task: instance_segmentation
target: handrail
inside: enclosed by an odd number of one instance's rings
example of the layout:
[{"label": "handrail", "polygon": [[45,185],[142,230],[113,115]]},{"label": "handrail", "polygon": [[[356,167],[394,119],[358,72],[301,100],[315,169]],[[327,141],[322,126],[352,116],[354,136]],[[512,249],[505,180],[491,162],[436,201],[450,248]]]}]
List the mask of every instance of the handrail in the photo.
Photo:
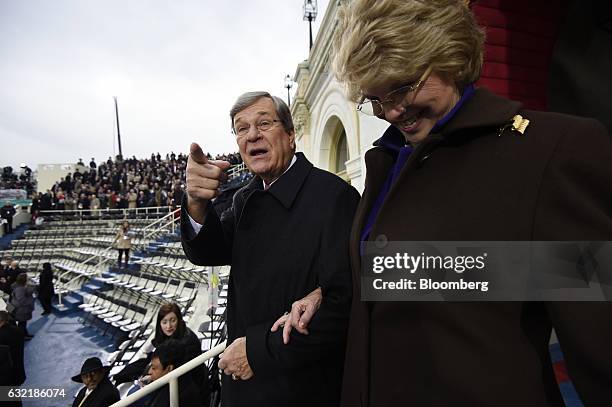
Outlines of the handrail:
[{"label": "handrail", "polygon": [[203,354],[193,359],[160,378],[147,385],[129,396],[111,405],[110,407],[125,407],[160,388],[166,384],[170,384],[169,388],[170,394],[170,407],[179,407],[178,394],[179,390],[178,381],[179,377],[199,366],[208,360],[218,355],[225,350],[226,342],[224,341]]},{"label": "handrail", "polygon": [[155,230],[154,230],[143,236],[143,239],[147,239],[155,234],[160,231],[165,229],[166,227],[171,226],[172,226],[172,233],[174,233],[175,229],[174,225],[177,221],[177,219],[173,218],[172,219]]},{"label": "handrail", "polygon": [[121,208],[87,209],[65,209],[61,210],[57,209],[49,210],[42,210],[38,212],[42,215],[53,215],[68,216],[68,214],[76,214],[82,220],[84,214],[96,215],[109,214],[122,215],[125,217],[132,214],[139,215],[143,214],[146,215],[153,215],[163,213],[172,210],[172,206],[162,206],[158,207],[149,207],[127,208]]},{"label": "handrail", "polygon": [[[78,265],[79,267],[86,264],[90,261],[98,257],[100,257],[104,254],[113,249],[114,243],[115,242],[100,252],[94,254]],[[77,275],[66,283],[61,285],[61,286],[57,288],[66,288],[73,282],[80,278],[86,277],[83,275]],[[61,284],[61,278],[72,271],[67,270],[58,276],[58,280]],[[61,291],[58,291],[58,303],[62,305],[62,296]],[[110,259],[106,258],[98,263],[94,266],[97,267],[109,260]]]},{"label": "handrail", "polygon": [[237,173],[241,173],[243,171],[247,169],[247,168],[244,162],[240,163],[233,166],[228,170],[228,175],[230,178],[235,177]]},{"label": "handrail", "polygon": [[179,213],[181,209],[180,206],[178,208],[164,216],[149,224],[143,228],[141,228],[141,231],[144,237],[145,233],[146,229],[147,229],[158,223],[171,216],[174,216],[178,211]]},{"label": "handrail", "polygon": [[159,209],[171,209],[172,206],[154,206],[150,207],[126,208],[108,208],[100,209],[102,208],[94,209],[67,209],[59,210],[61,209],[45,210],[40,210],[39,213],[54,213],[77,212],[103,212],[107,213],[126,212],[147,213],[147,211],[154,210],[159,211]]}]

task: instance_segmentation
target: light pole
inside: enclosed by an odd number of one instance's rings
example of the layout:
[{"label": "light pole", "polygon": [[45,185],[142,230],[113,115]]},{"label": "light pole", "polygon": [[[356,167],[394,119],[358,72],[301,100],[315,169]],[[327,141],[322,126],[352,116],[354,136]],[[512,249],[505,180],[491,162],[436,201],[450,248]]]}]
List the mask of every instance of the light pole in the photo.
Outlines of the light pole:
[{"label": "light pole", "polygon": [[115,95],[114,98],[115,107],[116,115],[117,132],[118,140],[119,154],[123,159],[122,153],[122,149],[120,131],[119,120],[118,109],[117,98]]},{"label": "light pole", "polygon": [[293,86],[293,82],[289,74],[287,74],[285,78],[285,86],[284,86],[287,90],[287,98],[289,108],[291,106],[290,99],[290,90]]},{"label": "light pole", "polygon": [[313,44],[312,31],[312,22],[316,19],[317,13],[317,4],[316,0],[305,0],[303,7],[303,17],[304,21],[309,21],[309,31],[310,45],[309,49],[312,49]]}]

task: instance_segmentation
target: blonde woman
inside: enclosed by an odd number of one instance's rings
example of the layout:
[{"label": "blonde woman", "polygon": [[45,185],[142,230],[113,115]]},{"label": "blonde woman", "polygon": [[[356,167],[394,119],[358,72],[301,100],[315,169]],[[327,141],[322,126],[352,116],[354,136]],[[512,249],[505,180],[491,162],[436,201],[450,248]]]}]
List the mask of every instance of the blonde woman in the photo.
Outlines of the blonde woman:
[{"label": "blonde woman", "polygon": [[[352,226],[351,251],[354,291],[344,373],[342,406],[564,406],[555,378],[548,347],[551,331],[554,327],[565,357],[569,375],[585,406],[608,406],[612,397],[612,324],[612,302],[417,302],[361,301],[360,249],[366,242],[415,241],[612,241],[612,139],[598,121],[566,115],[526,110],[521,105],[474,86],[481,73],[484,35],[464,0],[354,0],[340,10],[334,49],[336,74],[360,112],[388,122],[389,126],[366,154],[365,188]],[[292,316],[285,325],[304,328]]]},{"label": "blonde woman", "polygon": [[130,226],[128,221],[124,220],[118,231],[115,239],[116,245],[118,252],[118,266],[121,267],[122,259],[123,255],[125,255],[125,267],[128,268],[129,254],[131,247],[131,239]]}]

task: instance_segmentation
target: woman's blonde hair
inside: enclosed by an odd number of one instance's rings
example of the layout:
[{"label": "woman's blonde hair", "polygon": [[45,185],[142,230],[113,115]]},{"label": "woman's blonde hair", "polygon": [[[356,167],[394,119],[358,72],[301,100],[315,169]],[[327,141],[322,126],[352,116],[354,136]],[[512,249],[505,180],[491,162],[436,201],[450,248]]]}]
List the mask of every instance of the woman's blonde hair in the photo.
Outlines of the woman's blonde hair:
[{"label": "woman's blonde hair", "polygon": [[334,63],[337,78],[348,86],[348,97],[356,102],[361,96],[362,90],[392,83],[399,85],[418,80],[430,65],[434,72],[449,79],[461,90],[465,85],[478,79],[482,67],[483,55],[484,31],[478,26],[466,0],[355,0],[339,9],[339,22],[334,41],[335,58]]}]

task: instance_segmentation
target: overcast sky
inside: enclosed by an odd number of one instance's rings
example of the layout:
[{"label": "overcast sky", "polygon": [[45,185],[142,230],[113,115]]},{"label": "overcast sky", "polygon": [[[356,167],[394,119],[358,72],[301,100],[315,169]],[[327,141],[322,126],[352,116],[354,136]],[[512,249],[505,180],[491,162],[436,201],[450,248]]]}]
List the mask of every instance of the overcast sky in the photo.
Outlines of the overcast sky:
[{"label": "overcast sky", "polygon": [[[39,163],[71,163],[82,157],[87,163],[92,156],[98,161],[118,152],[116,137],[113,96],[118,96],[123,155],[143,158],[153,152],[188,152],[190,141],[196,141],[213,154],[238,150],[230,132],[229,109],[239,94],[252,90],[266,90],[285,98],[284,75],[294,75],[297,64],[308,57],[308,23],[302,20],[302,0],[213,1],[200,0],[0,0],[0,166],[12,165],[15,169],[23,161],[34,169]],[[318,1],[319,14],[313,28],[316,32],[329,0]]]}]

